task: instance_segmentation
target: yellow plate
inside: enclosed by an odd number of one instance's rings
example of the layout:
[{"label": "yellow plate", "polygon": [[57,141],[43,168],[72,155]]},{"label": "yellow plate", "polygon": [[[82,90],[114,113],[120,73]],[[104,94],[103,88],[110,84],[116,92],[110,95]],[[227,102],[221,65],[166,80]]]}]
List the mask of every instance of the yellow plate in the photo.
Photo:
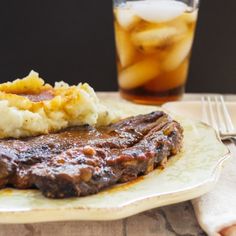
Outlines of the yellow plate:
[{"label": "yellow plate", "polygon": [[[170,160],[165,170],[156,170],[148,175],[130,183],[115,186],[109,189],[94,195],[86,197],[57,200],[48,199],[42,196],[40,192],[36,190],[21,190],[5,189],[0,191],[0,223],[25,223],[40,222],[74,220],[111,220],[123,218],[153,208],[183,201],[197,197],[212,189],[219,177],[223,161],[229,156],[229,151],[221,142],[213,129],[200,122],[179,117],[175,117],[184,126],[184,147],[182,152]],[[119,99],[111,98],[105,95],[103,100],[107,105],[123,112],[126,116],[149,112],[160,108],[149,106],[141,106],[132,104]]]}]

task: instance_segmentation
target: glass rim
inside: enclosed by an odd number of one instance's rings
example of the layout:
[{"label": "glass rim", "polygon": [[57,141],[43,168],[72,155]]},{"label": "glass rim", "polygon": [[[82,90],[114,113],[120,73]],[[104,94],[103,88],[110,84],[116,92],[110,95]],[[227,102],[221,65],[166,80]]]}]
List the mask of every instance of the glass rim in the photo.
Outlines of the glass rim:
[{"label": "glass rim", "polygon": [[[191,12],[197,9],[199,9],[200,1],[201,0],[165,0],[168,1],[176,1],[185,3],[187,6],[191,8],[192,9],[188,11]],[[152,0],[113,0],[113,6],[115,7],[130,1],[130,2],[135,1],[154,1]],[[164,0],[155,0],[158,1],[166,1]]]}]

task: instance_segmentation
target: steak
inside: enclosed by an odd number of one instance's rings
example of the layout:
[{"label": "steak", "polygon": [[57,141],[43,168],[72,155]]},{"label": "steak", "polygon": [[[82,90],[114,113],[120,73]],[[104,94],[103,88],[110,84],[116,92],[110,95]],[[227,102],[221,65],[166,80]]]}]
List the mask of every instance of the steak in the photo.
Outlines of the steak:
[{"label": "steak", "polygon": [[53,198],[62,198],[78,196],[83,196],[96,193],[105,188],[114,184],[127,182],[150,172],[155,168],[159,166],[163,166],[169,157],[176,154],[181,150],[183,138],[183,131],[179,123],[171,119],[168,115],[160,111],[128,118],[108,126],[99,128],[87,126],[69,128],[60,132],[34,137],[18,139],[6,139],[0,141],[0,189],[9,186],[22,189],[38,188],[46,197]]}]

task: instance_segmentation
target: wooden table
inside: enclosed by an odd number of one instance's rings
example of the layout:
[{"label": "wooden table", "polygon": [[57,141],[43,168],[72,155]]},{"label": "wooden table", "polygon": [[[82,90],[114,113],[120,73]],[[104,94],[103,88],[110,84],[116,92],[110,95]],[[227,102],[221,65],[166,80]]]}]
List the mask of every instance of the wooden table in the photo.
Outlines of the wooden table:
[{"label": "wooden table", "polygon": [[[48,223],[32,224],[10,225],[4,224],[0,225],[0,236],[41,236],[65,236],[74,236],[78,235],[85,236],[91,236],[95,235],[104,236],[201,236],[205,235],[197,223],[191,203],[189,201],[174,205],[163,207],[142,213],[122,220],[101,222],[90,222],[86,221],[70,222]],[[201,96],[200,94],[188,94],[183,97],[183,100],[200,100]],[[232,95],[228,95],[224,98],[229,101],[236,101],[236,96]]]}]

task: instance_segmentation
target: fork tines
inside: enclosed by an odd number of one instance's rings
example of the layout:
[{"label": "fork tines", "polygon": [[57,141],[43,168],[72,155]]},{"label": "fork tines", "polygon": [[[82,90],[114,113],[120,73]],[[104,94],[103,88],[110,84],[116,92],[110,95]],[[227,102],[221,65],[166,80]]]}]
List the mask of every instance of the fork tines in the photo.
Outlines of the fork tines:
[{"label": "fork tines", "polygon": [[207,123],[212,126],[217,130],[218,130],[222,138],[227,138],[230,136],[235,136],[236,134],[234,126],[228,110],[224,100],[223,96],[215,96],[213,97],[209,96],[205,96],[203,97],[202,98],[202,119]]}]

